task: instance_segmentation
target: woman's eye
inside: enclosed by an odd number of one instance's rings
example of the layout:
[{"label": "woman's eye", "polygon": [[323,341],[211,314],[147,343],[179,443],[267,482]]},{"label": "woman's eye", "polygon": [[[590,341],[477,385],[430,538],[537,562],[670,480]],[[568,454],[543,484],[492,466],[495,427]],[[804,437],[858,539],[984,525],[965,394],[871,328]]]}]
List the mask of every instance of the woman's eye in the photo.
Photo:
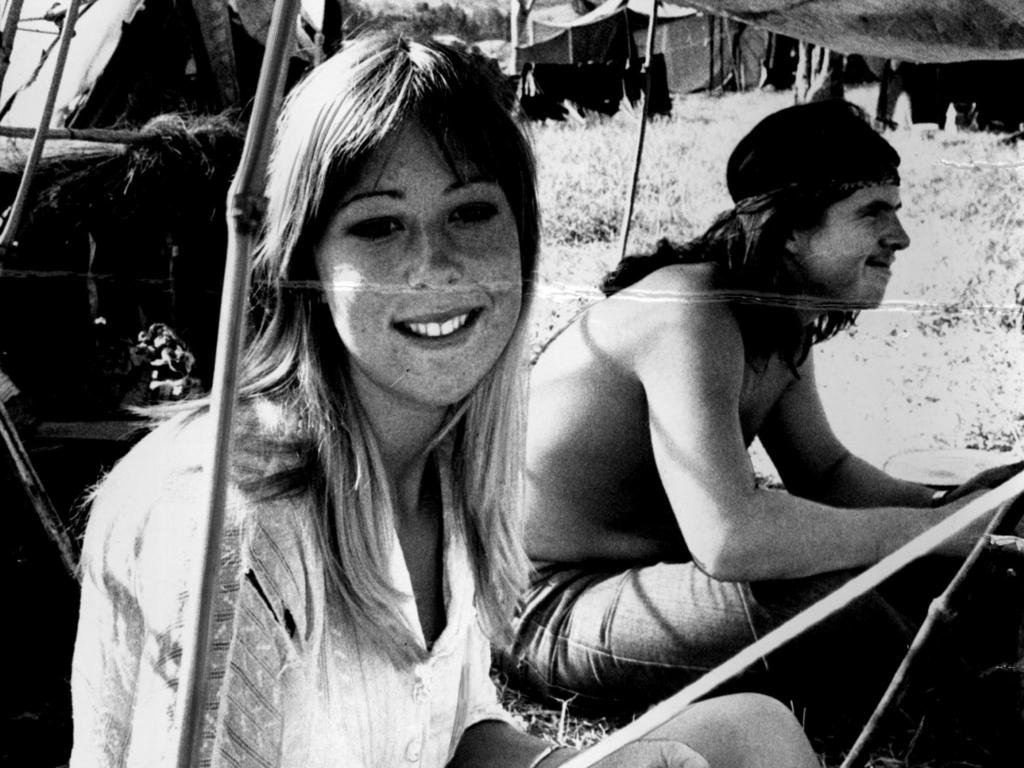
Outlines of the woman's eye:
[{"label": "woman's eye", "polygon": [[452,214],[451,218],[454,222],[467,224],[480,223],[488,221],[498,214],[497,206],[489,202],[479,202],[459,206]]},{"label": "woman's eye", "polygon": [[373,240],[385,238],[400,230],[401,226],[397,219],[387,217],[382,217],[359,221],[348,228],[348,234],[362,239]]}]

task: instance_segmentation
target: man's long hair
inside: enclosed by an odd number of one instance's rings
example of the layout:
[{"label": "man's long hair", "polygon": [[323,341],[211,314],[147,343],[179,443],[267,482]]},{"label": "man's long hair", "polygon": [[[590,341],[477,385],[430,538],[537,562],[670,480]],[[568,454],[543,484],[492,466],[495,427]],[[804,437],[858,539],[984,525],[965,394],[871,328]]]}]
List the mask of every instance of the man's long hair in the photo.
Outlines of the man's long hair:
[{"label": "man's long hair", "polygon": [[[726,167],[726,184],[736,206],[719,216],[703,235],[681,246],[662,240],[652,254],[627,257],[603,280],[602,289],[609,296],[668,264],[716,263],[715,289],[732,304],[741,329],[747,362],[764,361],[777,353],[794,369],[806,358],[812,344],[826,340],[853,323],[857,313],[841,306],[823,305],[820,298],[807,296],[801,266],[785,246],[792,233],[820,225],[828,208],[858,189],[876,184],[899,184],[899,154],[870,125],[865,111],[841,98],[791,106],[766,116],[740,140],[731,154]],[[796,309],[802,306],[822,310],[810,327],[804,326]]]},{"label": "man's long hair", "polygon": [[796,310],[805,302],[799,271],[785,245],[793,230],[809,228],[820,222],[828,207],[852,193],[845,185],[824,190],[789,189],[762,198],[747,200],[720,215],[703,234],[681,245],[662,238],[651,253],[627,256],[603,278],[600,288],[607,297],[632,285],[662,267],[677,264],[713,263],[717,265],[715,293],[732,304],[742,334],[747,363],[762,363],[776,353],[794,369],[804,361],[812,345],[832,337],[855,321],[857,312],[838,308],[827,308],[810,328],[805,328]]}]

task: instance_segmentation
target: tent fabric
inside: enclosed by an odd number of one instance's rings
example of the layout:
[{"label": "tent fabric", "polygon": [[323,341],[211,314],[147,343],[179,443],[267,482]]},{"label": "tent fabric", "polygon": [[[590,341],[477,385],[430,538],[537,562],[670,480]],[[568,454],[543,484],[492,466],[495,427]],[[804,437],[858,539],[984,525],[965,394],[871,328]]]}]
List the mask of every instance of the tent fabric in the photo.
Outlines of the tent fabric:
[{"label": "tent fabric", "polygon": [[[691,8],[659,5],[654,50],[664,56],[668,88],[672,92],[683,93],[721,86],[726,79],[733,76],[737,87],[743,89],[755,87],[760,83],[761,64],[768,37],[767,32],[733,20],[711,16]],[[580,63],[588,61],[625,61],[643,51],[645,46],[652,0],[609,0],[587,14],[575,16],[570,4],[548,8],[531,16],[527,30],[530,43],[516,50],[516,67],[528,63]]]},{"label": "tent fabric", "polygon": [[[731,20],[711,17],[700,13],[680,18],[670,24],[657,25],[654,50],[664,55],[670,91],[684,93],[720,87],[728,77],[734,78],[734,86],[741,91],[757,87],[761,84],[762,66],[767,49],[769,35],[767,31]],[[634,29],[633,36],[637,50],[643,50],[647,33],[646,29]],[[713,20],[710,29],[708,20]]]},{"label": "tent fabric", "polygon": [[1024,3],[1019,0],[799,0],[688,0],[686,4],[711,13],[722,14],[771,31],[828,47],[839,52],[872,55],[923,63],[940,63],[972,60],[1024,58]]},{"label": "tent fabric", "polygon": [[[147,0],[94,0],[81,8],[54,108],[51,127],[64,127],[89,97],[122,41],[124,31],[148,6]],[[55,26],[50,26],[51,35],[22,29],[16,36],[9,66],[0,91],[0,124],[34,127],[38,122],[54,71],[56,46]],[[220,9],[226,22],[229,10],[237,15],[244,30],[257,41],[264,42],[274,0],[207,0],[206,7]],[[296,56],[309,60],[313,59],[314,43],[297,20],[293,52]],[[68,0],[26,0],[22,10],[22,18],[36,18],[53,5],[66,6]],[[220,30],[222,37],[229,32],[226,25]]]},{"label": "tent fabric", "polygon": [[518,48],[516,52],[517,67],[528,62],[539,63],[580,63],[588,61],[626,61],[631,55],[630,43],[623,25],[612,22],[605,24],[593,24],[582,27],[557,30],[552,34],[534,33],[534,43]]},{"label": "tent fabric", "polygon": [[[117,48],[123,29],[145,5],[144,0],[106,0],[85,5],[80,10],[74,37],[69,48],[63,76],[55,104],[51,126],[62,127],[67,117],[85,98]],[[10,65],[0,95],[4,125],[35,126],[38,122],[53,74],[55,57],[57,37],[43,34],[31,34],[19,32],[15,39]],[[22,11],[23,18],[37,12],[41,4],[26,3]]]}]

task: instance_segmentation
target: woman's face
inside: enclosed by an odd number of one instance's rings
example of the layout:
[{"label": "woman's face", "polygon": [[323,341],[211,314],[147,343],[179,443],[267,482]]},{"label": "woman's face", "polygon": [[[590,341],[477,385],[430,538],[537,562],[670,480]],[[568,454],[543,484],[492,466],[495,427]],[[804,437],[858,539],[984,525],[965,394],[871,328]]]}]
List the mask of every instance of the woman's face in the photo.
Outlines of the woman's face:
[{"label": "woman's face", "polygon": [[483,178],[472,168],[463,169],[464,183],[454,174],[434,140],[413,123],[375,153],[332,213],[314,250],[315,264],[337,332],[348,353],[353,384],[365,406],[372,401],[391,407],[445,407],[467,396],[494,364],[513,334],[521,310],[522,290],[519,243],[516,222],[502,188],[495,182]]}]

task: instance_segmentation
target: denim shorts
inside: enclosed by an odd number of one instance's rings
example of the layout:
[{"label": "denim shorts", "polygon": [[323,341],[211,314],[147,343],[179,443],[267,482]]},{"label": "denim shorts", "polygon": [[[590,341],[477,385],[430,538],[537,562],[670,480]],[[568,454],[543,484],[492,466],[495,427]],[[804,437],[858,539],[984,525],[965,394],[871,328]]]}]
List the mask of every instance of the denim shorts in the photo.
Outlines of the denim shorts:
[{"label": "denim shorts", "polygon": [[[834,572],[808,578],[748,583],[713,580],[690,562],[624,566],[620,563],[540,565],[518,609],[514,627],[514,644],[495,653],[498,664],[513,686],[551,703],[569,701],[580,711],[634,713],[675,693],[765,633],[829,593],[853,576],[853,571]],[[812,712],[821,731],[841,732],[869,715],[912,639],[914,622],[878,593],[869,594],[756,664],[715,692],[758,691],[788,702],[802,718]],[[922,616],[930,597],[918,600]]]}]

